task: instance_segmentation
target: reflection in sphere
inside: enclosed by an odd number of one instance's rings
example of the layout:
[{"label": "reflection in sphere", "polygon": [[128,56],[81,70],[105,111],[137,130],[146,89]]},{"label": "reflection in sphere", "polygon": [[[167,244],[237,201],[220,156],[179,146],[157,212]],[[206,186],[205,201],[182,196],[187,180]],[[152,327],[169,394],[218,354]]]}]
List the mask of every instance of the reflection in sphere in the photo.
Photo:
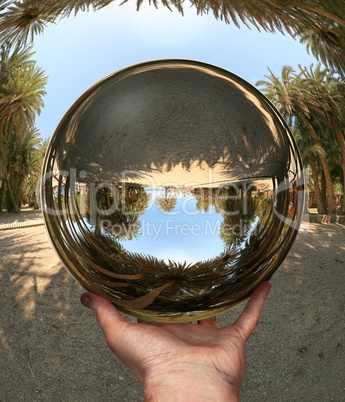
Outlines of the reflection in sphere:
[{"label": "reflection in sphere", "polygon": [[208,317],[228,309],[247,298],[261,282],[269,279],[283,261],[295,238],[303,208],[303,182],[301,162],[296,146],[286,124],[265,97],[247,82],[227,71],[204,63],[182,60],[160,60],[140,64],[116,72],[96,84],[80,97],[63,118],[52,139],[45,158],[42,197],[46,226],[54,246],[67,269],[84,288],[107,298],[121,310],[137,317],[158,321],[191,321]]}]

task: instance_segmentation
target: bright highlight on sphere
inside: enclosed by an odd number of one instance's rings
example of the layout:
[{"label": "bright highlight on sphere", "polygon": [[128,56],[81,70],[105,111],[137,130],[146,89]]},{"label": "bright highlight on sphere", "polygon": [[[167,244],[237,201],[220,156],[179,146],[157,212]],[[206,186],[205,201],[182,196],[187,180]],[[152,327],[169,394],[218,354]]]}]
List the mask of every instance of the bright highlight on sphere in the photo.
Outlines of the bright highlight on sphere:
[{"label": "bright highlight on sphere", "polygon": [[45,157],[41,194],[46,226],[53,244],[66,268],[84,288],[107,298],[122,311],[147,320],[180,322],[197,320],[218,314],[245,300],[261,282],[269,279],[285,258],[296,236],[303,210],[303,180],[301,160],[295,143],[284,120],[266,98],[255,88],[239,77],[223,69],[204,63],[186,60],[158,60],[138,64],[116,72],[97,83],[82,95],[65,115],[55,132]]}]

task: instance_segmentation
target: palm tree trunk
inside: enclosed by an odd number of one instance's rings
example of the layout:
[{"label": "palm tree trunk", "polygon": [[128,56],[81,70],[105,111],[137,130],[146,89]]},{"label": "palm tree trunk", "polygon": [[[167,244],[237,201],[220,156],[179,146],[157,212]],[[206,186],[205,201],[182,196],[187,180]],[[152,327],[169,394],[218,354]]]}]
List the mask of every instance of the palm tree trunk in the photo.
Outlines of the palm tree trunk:
[{"label": "palm tree trunk", "polygon": [[[324,174],[326,183],[327,211],[328,214],[331,214],[335,212],[335,202],[334,197],[333,184],[329,167],[328,163],[324,154],[320,152],[319,155],[320,161]],[[311,134],[313,138],[315,144],[322,148],[322,146],[317,133],[314,128],[310,122],[305,116],[301,114],[300,116],[303,120]]]},{"label": "palm tree trunk", "polygon": [[341,153],[341,165],[343,173],[343,181],[342,185],[343,189],[343,195],[341,207],[341,213],[345,215],[345,139],[343,134],[335,118],[332,116],[330,120],[333,132],[337,143],[340,149]]},{"label": "palm tree trunk", "polygon": [[19,185],[18,183],[18,188],[16,196],[16,204],[20,210],[21,205],[22,201],[23,188],[25,179],[25,175],[21,174],[20,176]]},{"label": "palm tree trunk", "polygon": [[341,25],[345,26],[345,20],[337,15],[330,12],[314,5],[308,4],[304,2],[298,2],[294,3],[294,6],[301,9],[302,10],[306,10],[316,14],[327,18]]},{"label": "palm tree trunk", "polygon": [[321,181],[320,185],[321,189],[321,195],[322,201],[324,205],[327,205],[327,190],[325,176],[323,170],[321,173],[321,177],[320,181]]},{"label": "palm tree trunk", "polygon": [[[314,5],[308,4],[304,2],[299,2],[297,1],[293,3],[293,6],[300,9],[300,10],[305,10],[310,12],[327,18],[338,23],[340,25],[345,25],[345,20],[337,15],[324,9]],[[282,10],[287,8],[282,4],[278,4],[276,0],[270,1],[272,0],[266,0],[266,4],[267,2],[273,9],[277,9]]]},{"label": "palm tree trunk", "polygon": [[18,213],[20,210],[20,208],[16,201],[16,200],[14,196],[10,182],[9,177],[6,166],[4,169],[4,173],[6,181],[7,189],[9,196],[13,206],[13,212],[14,212]]},{"label": "palm tree trunk", "polygon": [[324,204],[322,200],[321,192],[318,179],[318,175],[317,168],[314,155],[310,150],[308,153],[309,157],[309,161],[312,173],[312,175],[314,183],[314,196],[317,208],[319,214],[324,214],[326,213],[326,209]]},{"label": "palm tree trunk", "polygon": [[322,166],[325,179],[326,193],[327,206],[326,206],[328,215],[329,214],[331,214],[335,212],[335,202],[334,195],[333,184],[328,163],[324,155],[320,153],[319,155],[320,161]]},{"label": "palm tree trunk", "polygon": [[6,184],[5,178],[3,178],[1,182],[0,193],[0,212],[2,211],[3,201],[5,192],[5,188]]}]

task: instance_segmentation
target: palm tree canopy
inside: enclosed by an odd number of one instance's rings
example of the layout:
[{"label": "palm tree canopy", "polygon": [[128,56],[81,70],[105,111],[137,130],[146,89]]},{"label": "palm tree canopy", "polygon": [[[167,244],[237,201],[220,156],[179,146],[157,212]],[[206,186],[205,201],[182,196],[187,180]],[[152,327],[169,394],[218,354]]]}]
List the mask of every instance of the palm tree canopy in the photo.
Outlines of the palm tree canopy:
[{"label": "palm tree canopy", "polygon": [[25,176],[29,174],[37,173],[39,174],[41,167],[38,162],[38,156],[37,149],[40,145],[41,141],[37,128],[33,127],[27,131],[22,136],[18,136],[14,133],[11,137],[8,143],[8,156],[7,156],[9,167],[9,172],[15,171],[17,173]]},{"label": "palm tree canopy", "polygon": [[[238,28],[241,24],[270,32],[278,31],[302,38],[303,43],[307,43],[311,51],[323,62],[344,72],[345,46],[345,2],[340,0],[225,0],[221,2],[212,0],[191,0],[191,6],[196,9],[197,14],[204,14],[213,13],[216,19],[221,19],[228,23],[234,23]],[[29,40],[33,41],[34,36],[42,33],[46,25],[81,11],[87,11],[91,8],[97,11],[115,0],[43,0],[39,1],[27,0],[15,1],[2,1],[0,7],[0,32],[1,42],[17,42],[24,43]],[[157,8],[160,4],[170,9],[174,8],[183,14],[184,0],[148,0]],[[143,0],[137,0],[137,10],[141,7]],[[124,0],[121,4],[130,1]]]},{"label": "palm tree canopy", "polygon": [[[299,66],[300,71],[296,73],[290,66],[283,66],[280,78],[269,70],[270,74],[266,76],[267,80],[258,81],[257,84],[293,127],[299,130],[300,137],[299,141],[300,148],[311,164],[314,178],[314,184],[317,184],[319,174],[316,170],[316,162],[321,164],[327,187],[327,211],[331,213],[334,209],[333,188],[331,170],[336,166],[341,166],[345,172],[344,106],[345,99],[344,94],[344,81],[336,75],[331,75],[327,69],[318,64],[315,68],[312,66],[308,68]],[[345,202],[341,208],[345,212]],[[345,188],[345,181],[343,180],[342,188]]]},{"label": "palm tree canopy", "polygon": [[334,26],[332,30],[320,30],[318,33],[317,30],[306,30],[300,34],[299,39],[302,44],[306,44],[307,52],[312,54],[317,59],[323,63],[330,71],[337,72],[343,76],[345,76],[345,59],[344,55],[345,33],[344,29]]},{"label": "palm tree canopy", "polygon": [[291,118],[298,115],[299,109],[305,115],[309,116],[310,111],[306,102],[307,97],[308,99],[308,92],[304,91],[303,87],[299,86],[296,82],[298,78],[294,69],[290,66],[286,65],[282,67],[281,73],[281,77],[276,76],[269,68],[270,74],[265,76],[268,80],[259,80],[256,84],[270,101],[274,104],[285,119],[292,125]]},{"label": "palm tree canopy", "polygon": [[9,136],[12,135],[13,130],[16,130],[18,134],[23,133],[34,124],[36,113],[40,113],[41,108],[44,106],[43,99],[47,78],[41,68],[36,65],[36,62],[31,59],[33,53],[31,47],[25,48],[16,46],[13,51],[10,46],[4,45],[0,50],[0,132],[4,132],[5,127],[8,127],[7,131]]}]

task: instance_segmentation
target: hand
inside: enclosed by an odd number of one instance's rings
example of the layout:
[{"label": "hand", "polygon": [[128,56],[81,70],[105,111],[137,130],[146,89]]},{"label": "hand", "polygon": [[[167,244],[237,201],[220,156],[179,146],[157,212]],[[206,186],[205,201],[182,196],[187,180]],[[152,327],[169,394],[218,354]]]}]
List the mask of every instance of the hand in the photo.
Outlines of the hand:
[{"label": "hand", "polygon": [[134,373],[145,386],[145,401],[159,402],[182,401],[228,401],[237,401],[245,369],[245,344],[258,323],[270,286],[269,282],[264,282],[255,290],[243,311],[231,327],[218,328],[215,317],[199,321],[197,325],[190,323],[153,323],[139,320],[136,324],[129,323],[109,301],[97,295],[87,292],[81,296],[81,303],[93,311],[104,333],[108,346]]}]

